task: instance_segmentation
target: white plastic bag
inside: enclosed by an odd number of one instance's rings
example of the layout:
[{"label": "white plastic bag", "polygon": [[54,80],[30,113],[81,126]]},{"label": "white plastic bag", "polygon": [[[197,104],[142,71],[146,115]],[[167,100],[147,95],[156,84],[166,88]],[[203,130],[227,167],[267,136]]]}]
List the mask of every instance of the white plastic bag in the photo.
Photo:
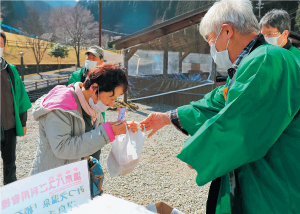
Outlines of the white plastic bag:
[{"label": "white plastic bag", "polygon": [[120,175],[124,175],[129,173],[133,171],[138,164],[141,156],[142,149],[144,141],[145,132],[139,131],[133,134],[131,130],[126,130],[126,134],[117,136],[112,145],[111,151],[107,160],[107,164],[109,172],[111,177],[114,177]]}]

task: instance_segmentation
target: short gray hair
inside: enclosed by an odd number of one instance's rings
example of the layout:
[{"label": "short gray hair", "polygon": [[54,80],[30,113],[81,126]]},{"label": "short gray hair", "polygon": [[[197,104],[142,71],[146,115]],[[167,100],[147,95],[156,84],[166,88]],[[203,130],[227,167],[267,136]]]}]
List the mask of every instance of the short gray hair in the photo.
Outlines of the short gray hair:
[{"label": "short gray hair", "polygon": [[204,39],[207,40],[206,36],[212,32],[219,33],[223,24],[227,24],[236,29],[239,33],[244,34],[249,34],[253,32],[259,33],[260,31],[259,25],[257,20],[253,12],[252,4],[250,0],[222,0],[215,3],[208,11],[201,21],[199,30]]},{"label": "short gray hair", "polygon": [[284,33],[282,32],[286,30],[290,31],[291,25],[291,21],[288,13],[284,10],[282,10],[274,9],[265,14],[263,18],[261,19],[259,24],[260,26],[260,28],[264,26],[268,27],[270,26],[279,30],[279,32]]}]

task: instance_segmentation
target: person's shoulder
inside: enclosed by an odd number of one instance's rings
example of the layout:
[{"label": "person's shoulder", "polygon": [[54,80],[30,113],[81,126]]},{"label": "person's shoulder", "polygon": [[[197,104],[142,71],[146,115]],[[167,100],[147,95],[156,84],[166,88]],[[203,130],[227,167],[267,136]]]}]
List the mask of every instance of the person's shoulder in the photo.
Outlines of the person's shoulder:
[{"label": "person's shoulder", "polygon": [[253,59],[260,60],[264,60],[268,59],[275,60],[275,61],[279,59],[286,59],[291,57],[292,58],[294,57],[292,53],[288,50],[284,48],[281,47],[268,44],[266,44],[258,47],[250,54],[248,60],[255,60]]},{"label": "person's shoulder", "polygon": [[7,65],[12,69],[12,68],[16,69],[16,66],[6,61]]},{"label": "person's shoulder", "polygon": [[292,46],[289,50],[299,58],[300,58],[300,49],[299,49],[294,46]]},{"label": "person's shoulder", "polygon": [[84,70],[84,68],[81,68],[77,70],[72,73],[72,75],[77,75],[83,72]]}]

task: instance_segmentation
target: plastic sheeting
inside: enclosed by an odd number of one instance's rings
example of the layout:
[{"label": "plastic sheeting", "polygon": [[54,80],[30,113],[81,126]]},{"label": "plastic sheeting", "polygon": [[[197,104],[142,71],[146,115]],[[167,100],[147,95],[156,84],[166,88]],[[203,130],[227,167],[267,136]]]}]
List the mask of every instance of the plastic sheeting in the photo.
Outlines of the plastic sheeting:
[{"label": "plastic sheeting", "polygon": [[149,43],[136,46],[137,50],[133,56],[128,60],[128,75],[129,83],[128,100],[135,100],[153,97],[175,92],[189,90],[195,88],[214,84],[215,76],[215,72],[213,72],[213,61],[209,51],[208,43],[200,36],[197,25],[192,26],[169,35],[164,36],[149,42]]}]

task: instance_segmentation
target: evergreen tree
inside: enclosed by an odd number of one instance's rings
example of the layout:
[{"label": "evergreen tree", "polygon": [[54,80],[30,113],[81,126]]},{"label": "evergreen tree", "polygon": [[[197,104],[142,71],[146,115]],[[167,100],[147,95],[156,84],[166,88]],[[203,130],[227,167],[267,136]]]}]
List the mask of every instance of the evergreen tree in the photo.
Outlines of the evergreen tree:
[{"label": "evergreen tree", "polygon": [[14,5],[12,0],[0,0],[0,4],[3,9],[2,10],[3,24],[7,25],[12,26],[14,27],[16,19]]}]

